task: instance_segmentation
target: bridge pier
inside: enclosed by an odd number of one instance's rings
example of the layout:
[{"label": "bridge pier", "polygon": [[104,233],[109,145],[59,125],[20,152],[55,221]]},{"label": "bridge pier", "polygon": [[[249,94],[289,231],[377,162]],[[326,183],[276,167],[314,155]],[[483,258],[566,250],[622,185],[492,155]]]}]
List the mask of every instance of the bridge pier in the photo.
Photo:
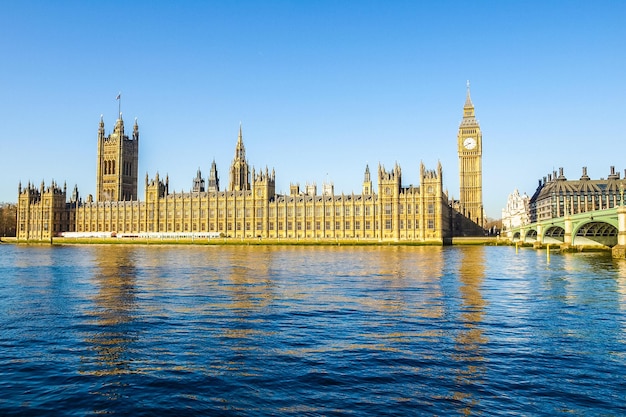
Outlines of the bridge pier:
[{"label": "bridge pier", "polygon": [[560,246],[561,251],[569,251],[572,247],[573,242],[572,235],[572,221],[568,214],[564,219],[564,240],[562,244]]},{"label": "bridge pier", "polygon": [[626,259],[626,204],[605,209],[572,214],[568,213],[564,216],[559,218],[553,218],[511,228],[509,232],[513,237],[519,232],[521,243],[531,244],[535,248],[542,248],[548,243],[561,246],[561,251],[581,251],[587,248],[599,248],[603,251],[612,247],[612,257]]},{"label": "bridge pier", "polygon": [[617,245],[612,248],[612,257],[617,258],[626,259],[626,206],[621,205],[617,208],[618,226],[618,241]]},{"label": "bridge pier", "polygon": [[543,236],[544,230],[543,232],[543,227],[541,224],[537,224],[536,231],[537,231],[536,240],[533,244],[533,248],[537,249],[541,249],[543,244]]}]

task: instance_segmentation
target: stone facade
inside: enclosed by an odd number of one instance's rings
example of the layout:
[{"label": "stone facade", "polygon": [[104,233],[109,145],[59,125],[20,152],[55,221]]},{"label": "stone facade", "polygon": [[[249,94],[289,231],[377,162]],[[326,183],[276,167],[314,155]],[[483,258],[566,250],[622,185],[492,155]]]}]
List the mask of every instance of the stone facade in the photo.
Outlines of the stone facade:
[{"label": "stone facade", "polygon": [[[449,199],[443,187],[441,163],[433,171],[420,164],[418,186],[403,187],[402,170],[397,163],[389,170],[379,163],[374,187],[369,166],[365,167],[361,194],[336,194],[332,183],[324,183],[320,195],[315,183],[306,185],[302,192],[299,184],[290,184],[290,194],[276,194],[274,169],[256,170],[248,164],[240,125],[233,161],[228,171],[229,183],[225,190],[221,191],[216,162],[212,161],[209,178],[205,181],[199,168],[189,192],[169,193],[169,179],[162,180],[157,173],[153,179],[145,178],[145,199],[138,201],[137,178],[139,146],[139,129],[136,119],[131,137],[125,135],[121,111],[112,133],[106,137],[102,116],[98,131],[96,198],[81,199],[76,186],[68,200],[67,186],[59,187],[55,182],[48,186],[43,183],[37,188],[32,183],[18,189],[17,240],[47,240],[57,236],[159,236],[163,237],[196,236],[242,238],[347,240],[360,239],[382,241],[444,242],[453,236],[483,235],[485,222],[482,194],[482,135],[467,84],[467,94],[457,138],[459,162],[460,198],[455,201]],[[543,200],[539,197],[534,204],[541,210]]]},{"label": "stone facade", "polygon": [[214,160],[206,189],[199,170],[189,193],[169,193],[169,178],[163,181],[158,173],[151,181],[146,174],[144,201],[137,201],[136,168],[139,132],[136,121],[132,139],[124,135],[121,114],[112,134],[104,137],[104,124],[101,119],[98,137],[98,160],[97,201],[80,199],[76,186],[68,201],[66,186],[60,187],[55,183],[37,188],[30,184],[18,190],[18,240],[47,240],[57,236],[166,236],[219,236],[235,238],[303,239],[328,240],[356,239],[386,241],[442,242],[449,237],[450,207],[443,187],[441,163],[433,171],[420,164],[419,186],[403,187],[402,171],[398,163],[390,170],[379,164],[377,175],[377,193],[373,187],[369,167],[365,168],[362,194],[335,194],[332,184],[325,184],[321,196],[316,193],[317,187],[308,185],[303,193],[298,184],[292,184],[289,195],[277,194],[275,190],[275,172],[267,169],[257,171],[248,166],[240,127],[234,158],[229,171],[230,183],[226,191],[220,191],[216,166]]},{"label": "stone facade", "polygon": [[522,196],[516,188],[513,193],[509,194],[506,206],[502,211],[502,230],[505,231],[509,230],[514,227],[525,225],[530,223],[530,198],[525,192]]},{"label": "stone facade", "polygon": [[483,148],[481,128],[475,116],[475,109],[470,96],[469,81],[468,83],[466,100],[463,111],[463,118],[459,127],[457,138],[457,142],[459,162],[460,196],[458,204],[458,212],[472,223],[483,228],[486,222],[483,204],[482,187],[482,150]]},{"label": "stone facade", "polygon": [[596,180],[592,180],[587,174],[587,168],[583,167],[581,177],[577,180],[569,180],[565,177],[563,168],[559,168],[558,175],[556,171],[539,180],[538,188],[530,199],[530,222],[535,222],[553,218],[563,217],[567,214],[571,215],[591,211],[613,208],[619,206],[623,198],[623,182],[620,178],[620,173],[611,165],[608,177]]},{"label": "stone facade", "polygon": [[122,201],[137,200],[139,140],[139,131],[136,119],[131,139],[124,132],[124,123],[120,112],[119,118],[116,122],[113,133],[105,137],[105,128],[102,116],[100,122],[98,133],[98,160],[96,178],[96,195],[98,201]]}]

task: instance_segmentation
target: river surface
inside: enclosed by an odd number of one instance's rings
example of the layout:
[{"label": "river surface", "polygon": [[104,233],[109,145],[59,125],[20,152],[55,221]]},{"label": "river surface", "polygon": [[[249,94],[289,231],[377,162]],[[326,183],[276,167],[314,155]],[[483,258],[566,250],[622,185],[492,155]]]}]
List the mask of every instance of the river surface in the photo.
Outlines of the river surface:
[{"label": "river surface", "polygon": [[228,415],[281,416],[546,415],[626,415],[626,263],[602,254],[552,254],[548,260],[544,251],[506,247],[386,247],[130,246],[20,246],[1,244],[0,249],[0,415]]}]

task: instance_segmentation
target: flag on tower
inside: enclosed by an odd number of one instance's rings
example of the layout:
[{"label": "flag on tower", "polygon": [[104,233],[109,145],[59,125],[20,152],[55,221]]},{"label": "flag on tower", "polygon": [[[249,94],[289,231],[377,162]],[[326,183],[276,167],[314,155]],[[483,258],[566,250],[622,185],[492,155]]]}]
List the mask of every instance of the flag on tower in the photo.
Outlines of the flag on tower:
[{"label": "flag on tower", "polygon": [[121,93],[119,93],[116,98],[116,100],[119,100],[121,97]]}]

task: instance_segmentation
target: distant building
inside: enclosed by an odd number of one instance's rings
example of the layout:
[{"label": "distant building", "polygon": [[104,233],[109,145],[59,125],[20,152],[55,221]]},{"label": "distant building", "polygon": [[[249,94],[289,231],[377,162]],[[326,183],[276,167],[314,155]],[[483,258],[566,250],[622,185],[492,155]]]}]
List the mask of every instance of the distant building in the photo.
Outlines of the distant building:
[{"label": "distant building", "polygon": [[139,128],[135,122],[133,140],[123,136],[123,123],[120,117],[115,126],[114,134],[104,138],[102,119],[100,125],[99,153],[98,186],[98,201],[80,199],[76,186],[68,201],[67,188],[53,183],[47,187],[43,182],[38,188],[29,183],[25,188],[19,185],[18,212],[18,240],[44,240],[67,233],[77,236],[189,235],[210,233],[235,238],[349,239],[441,241],[448,236],[448,200],[443,190],[441,165],[431,171],[420,165],[420,186],[403,187],[401,167],[397,164],[389,172],[380,164],[378,168],[378,193],[372,190],[369,168],[366,166],[363,187],[365,194],[334,194],[333,185],[325,182],[322,195],[317,195],[315,186],[308,185],[305,193],[300,193],[299,184],[293,184],[289,195],[277,194],[275,190],[275,172],[267,169],[257,171],[248,165],[240,126],[234,159],[230,168],[230,183],[227,191],[220,191],[217,169],[213,160],[207,191],[200,170],[196,174],[191,191],[187,193],[170,193],[168,177],[163,182],[158,173],[151,181],[146,174],[144,202],[131,198],[138,194],[133,181]]},{"label": "distant building", "polygon": [[502,228],[504,231],[509,230],[514,227],[518,227],[530,223],[530,198],[525,192],[522,196],[516,188],[513,193],[509,194],[506,206],[502,211]]},{"label": "distant building", "polygon": [[530,213],[530,222],[534,222],[554,218],[562,217],[568,214],[574,214],[612,208],[621,204],[622,194],[620,173],[615,171],[615,167],[611,166],[609,176],[605,179],[592,180],[588,175],[586,166],[582,168],[582,176],[577,180],[569,180],[564,176],[563,168],[559,168],[558,176],[556,171],[539,181],[539,186],[529,201]]},{"label": "distant building", "polygon": [[137,180],[139,145],[139,127],[135,119],[132,136],[125,135],[121,112],[111,134],[106,137],[104,122],[101,115],[98,133],[96,200],[90,194],[85,201],[80,197],[76,186],[68,197],[66,185],[60,186],[54,182],[47,186],[42,182],[38,188],[29,182],[26,187],[18,186],[17,240],[47,240],[60,235],[87,236],[220,236],[236,238],[280,238],[325,240],[354,239],[389,241],[443,242],[454,234],[464,235],[482,233],[485,220],[482,199],[482,136],[470,97],[468,84],[464,113],[457,137],[460,169],[460,200],[451,203],[443,187],[443,172],[440,162],[435,170],[428,170],[420,162],[418,186],[403,186],[401,166],[397,163],[389,170],[379,163],[374,187],[369,166],[365,167],[361,194],[336,194],[332,182],[324,182],[320,196],[315,183],[307,184],[303,193],[298,183],[291,183],[289,195],[276,193],[274,169],[256,170],[248,164],[240,125],[233,160],[228,171],[230,180],[226,190],[221,191],[216,163],[212,162],[207,182],[198,167],[190,192],[170,193],[168,176],[163,180],[158,173],[151,180],[146,173],[144,201],[138,201]]}]

